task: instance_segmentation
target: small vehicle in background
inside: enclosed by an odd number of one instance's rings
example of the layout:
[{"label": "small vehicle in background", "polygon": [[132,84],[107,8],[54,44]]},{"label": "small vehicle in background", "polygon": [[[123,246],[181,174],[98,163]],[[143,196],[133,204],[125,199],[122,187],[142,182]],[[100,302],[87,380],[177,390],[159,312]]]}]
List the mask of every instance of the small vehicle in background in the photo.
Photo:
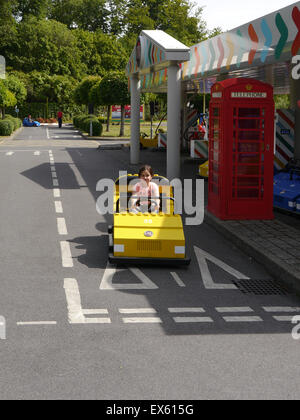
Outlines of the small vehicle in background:
[{"label": "small vehicle in background", "polygon": [[26,127],[40,127],[41,124],[37,121],[32,120],[31,117],[32,116],[27,116],[29,117],[25,117],[23,121],[23,126]]}]

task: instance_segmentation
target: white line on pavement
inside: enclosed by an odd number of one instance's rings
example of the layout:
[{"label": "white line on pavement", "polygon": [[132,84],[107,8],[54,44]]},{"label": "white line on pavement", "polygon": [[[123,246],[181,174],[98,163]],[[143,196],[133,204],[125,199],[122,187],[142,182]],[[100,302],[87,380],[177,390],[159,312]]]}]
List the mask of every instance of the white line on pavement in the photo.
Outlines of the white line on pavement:
[{"label": "white line on pavement", "polygon": [[219,307],[221,308],[216,308],[216,311],[220,313],[234,313],[251,312],[255,312],[249,307],[222,307],[224,308]]},{"label": "white line on pavement", "polygon": [[262,318],[261,318],[257,316],[251,316],[247,317],[239,316],[228,316],[222,318],[227,322],[261,322],[263,321]]},{"label": "white line on pavement", "polygon": [[55,198],[60,198],[61,196],[61,194],[60,189],[55,188],[54,190],[53,188],[53,193]]},{"label": "white line on pavement", "polygon": [[81,300],[78,284],[76,279],[70,278],[64,278],[64,288],[66,296],[67,303],[68,309],[68,315],[69,323],[73,324],[77,324],[84,323],[85,319],[84,315],[82,311]]},{"label": "white line on pavement", "polygon": [[62,202],[60,201],[55,201],[55,209],[56,213],[63,213]]},{"label": "white line on pavement", "polygon": [[64,268],[71,268],[74,266],[70,248],[70,246],[69,242],[65,241],[61,241],[60,244],[61,248],[62,260],[62,264]]},{"label": "white line on pavement", "polygon": [[59,185],[59,183],[57,179],[53,179],[53,185],[54,187],[58,187]]},{"label": "white line on pavement", "polygon": [[57,218],[57,223],[58,231],[59,235],[67,235],[68,233],[65,220],[64,218]]},{"label": "white line on pavement", "polygon": [[35,151],[34,154],[36,156],[40,156],[41,152],[40,154],[40,151]]},{"label": "white line on pavement", "polygon": [[108,310],[106,309],[82,309],[82,313],[85,315],[101,315],[101,314],[103,315],[108,314]]},{"label": "white line on pavement", "polygon": [[180,287],[186,287],[186,286],[183,281],[182,281],[177,273],[173,272],[170,273],[173,278]]},{"label": "white line on pavement", "polygon": [[33,321],[31,322],[17,322],[17,325],[20,326],[24,326],[37,325],[35,326],[42,325],[57,325],[57,322],[55,321]]},{"label": "white line on pavement", "polygon": [[288,313],[295,313],[300,312],[300,307],[263,307],[264,311],[268,312],[269,313],[283,312]]},{"label": "white line on pavement", "polygon": [[205,313],[206,311],[202,308],[168,308],[168,311],[171,313]]},{"label": "white line on pavement", "polygon": [[212,318],[208,317],[175,317],[173,318],[176,323],[212,323],[214,322]]},{"label": "white line on pavement", "polygon": [[49,130],[47,126],[46,131],[47,135],[47,139],[50,139]]},{"label": "white line on pavement", "polygon": [[6,154],[7,156],[11,156],[15,153],[11,151],[9,152],[7,152]]},{"label": "white line on pavement", "polygon": [[159,318],[154,317],[150,318],[135,317],[131,318],[133,317],[129,318],[123,318],[123,322],[128,324],[129,323],[141,323],[145,324],[162,323],[162,320]]},{"label": "white line on pavement", "polygon": [[64,287],[67,301],[68,309],[68,319],[70,324],[111,324],[111,319],[107,317],[99,318],[86,318],[85,315],[97,314],[99,315],[103,314],[108,315],[108,309],[82,309],[81,298],[78,285],[77,280],[72,278],[64,278]]},{"label": "white line on pavement", "polygon": [[155,314],[158,312],[155,309],[151,308],[142,308],[138,309],[119,309],[119,313],[124,314]]},{"label": "white line on pavement", "polygon": [[53,179],[57,179],[57,175],[56,171],[52,171],[52,173],[51,174]]},{"label": "white line on pavement", "polygon": [[292,322],[294,318],[294,316],[273,316],[273,317],[276,321],[283,322]]},{"label": "white line on pavement", "polygon": [[84,323],[85,324],[111,324],[111,319],[109,318],[85,318]]}]

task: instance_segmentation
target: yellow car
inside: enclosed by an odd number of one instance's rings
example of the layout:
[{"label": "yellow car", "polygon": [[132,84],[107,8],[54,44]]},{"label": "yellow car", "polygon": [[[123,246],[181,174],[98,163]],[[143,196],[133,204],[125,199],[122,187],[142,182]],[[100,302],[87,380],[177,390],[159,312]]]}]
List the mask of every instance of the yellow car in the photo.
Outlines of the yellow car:
[{"label": "yellow car", "polygon": [[[129,185],[132,181],[139,181],[138,175],[128,175],[119,179],[115,182],[114,205],[114,225],[109,228],[109,262],[112,264],[132,264],[137,265],[142,264],[178,266],[190,264],[190,259],[186,254],[186,246],[182,220],[180,215],[174,214],[174,200],[171,187],[159,185],[160,197],[160,209],[158,213],[133,213],[129,211],[129,202],[132,196]],[[120,202],[122,199],[127,205],[126,211],[120,211]],[[155,175],[152,180],[152,182],[165,180],[167,184],[168,182],[165,178]]]},{"label": "yellow car", "polygon": [[208,178],[209,176],[209,161],[208,161],[203,164],[199,166],[199,176],[203,178]]}]

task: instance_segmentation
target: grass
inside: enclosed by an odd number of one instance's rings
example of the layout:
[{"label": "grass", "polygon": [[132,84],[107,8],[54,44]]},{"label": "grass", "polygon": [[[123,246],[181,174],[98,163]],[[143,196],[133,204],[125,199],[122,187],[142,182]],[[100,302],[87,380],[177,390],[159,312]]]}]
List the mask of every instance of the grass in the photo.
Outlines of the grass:
[{"label": "grass", "polygon": [[[109,130],[107,133],[106,128],[106,124],[103,124],[103,130],[102,137],[110,137],[122,138],[120,137],[119,137],[120,131],[120,126],[119,124],[118,126],[116,122],[110,124]],[[149,122],[142,122],[141,125],[141,133],[146,133],[150,138],[150,135],[151,127]],[[124,138],[130,138],[131,132],[131,127],[130,123],[125,123],[125,131]],[[153,137],[155,132],[156,128],[159,123],[158,121],[153,123]],[[166,132],[166,127],[162,127]]]}]

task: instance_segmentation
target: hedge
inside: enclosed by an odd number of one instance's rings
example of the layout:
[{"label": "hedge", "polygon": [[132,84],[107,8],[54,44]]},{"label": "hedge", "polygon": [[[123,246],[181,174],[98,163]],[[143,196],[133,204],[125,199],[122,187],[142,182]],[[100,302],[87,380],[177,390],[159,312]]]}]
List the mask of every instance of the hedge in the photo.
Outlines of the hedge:
[{"label": "hedge", "polygon": [[79,115],[74,117],[73,119],[73,123],[75,127],[80,129],[82,131],[88,133],[90,133],[90,124],[92,121],[93,136],[101,136],[103,129],[102,123],[99,120],[95,115],[86,115],[82,114],[84,115]]},{"label": "hedge", "polygon": [[13,133],[14,129],[14,123],[9,119],[3,119],[5,120],[0,120],[0,136],[9,136]]},{"label": "hedge", "polygon": [[14,126],[13,131],[14,131],[22,126],[22,121],[18,118],[14,118],[13,116],[9,115],[5,115],[5,119],[7,119],[11,121],[12,121],[12,122]]},{"label": "hedge", "polygon": [[22,126],[22,122],[19,118],[15,118],[9,115],[5,115],[5,119],[0,119],[0,136],[10,136],[14,131]]}]

